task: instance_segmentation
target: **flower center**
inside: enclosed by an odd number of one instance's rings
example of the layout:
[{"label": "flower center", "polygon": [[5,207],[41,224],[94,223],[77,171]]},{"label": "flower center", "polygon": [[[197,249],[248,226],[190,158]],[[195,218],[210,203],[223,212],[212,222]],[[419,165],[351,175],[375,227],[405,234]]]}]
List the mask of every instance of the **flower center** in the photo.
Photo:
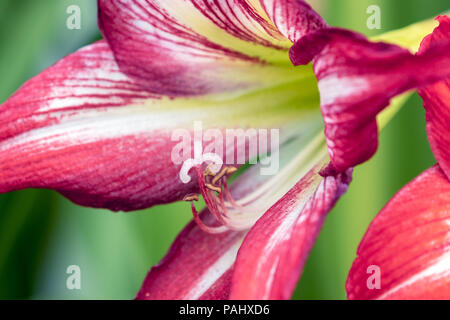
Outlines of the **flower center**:
[{"label": "flower center", "polygon": [[[233,182],[233,194],[239,199],[235,200],[228,186],[228,179],[237,171],[236,167],[224,165],[219,172],[215,173],[210,169],[211,165],[205,167],[198,165],[194,167],[200,191],[205,201],[207,208],[216,221],[213,226],[204,223],[196,208],[194,201],[199,201],[199,194],[189,194],[183,200],[190,202],[194,220],[201,229],[207,233],[216,234],[228,231],[244,231],[250,229],[261,216],[286,193],[308,172],[326,158],[327,154],[322,132],[305,145],[303,139],[294,140],[282,146],[280,154],[285,162],[279,172],[273,176],[260,176],[258,164],[248,169]],[[292,150],[302,150],[299,152],[292,152]]]},{"label": "flower center", "polygon": [[194,201],[198,201],[199,198],[197,194],[188,195],[182,200],[191,202],[191,206],[194,219],[200,228],[206,232],[213,234],[221,233],[230,230],[240,230],[239,226],[234,226],[231,220],[233,215],[237,213],[242,214],[243,207],[238,204],[232,197],[228,188],[227,179],[238,170],[236,167],[224,165],[220,171],[217,174],[210,170],[211,165],[208,165],[203,172],[201,166],[196,166],[195,170],[197,177],[199,187],[202,195],[210,212],[222,226],[208,226],[202,221],[195,206]]}]

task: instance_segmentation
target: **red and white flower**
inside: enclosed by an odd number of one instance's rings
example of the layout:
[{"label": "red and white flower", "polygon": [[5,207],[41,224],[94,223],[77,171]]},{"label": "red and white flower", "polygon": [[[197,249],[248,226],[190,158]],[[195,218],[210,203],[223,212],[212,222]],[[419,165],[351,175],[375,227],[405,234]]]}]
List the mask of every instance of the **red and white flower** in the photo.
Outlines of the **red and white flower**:
[{"label": "red and white flower", "polygon": [[[450,75],[448,17],[440,17],[441,26],[423,44],[419,54],[414,54],[393,44],[371,42],[363,36],[350,31],[329,27],[304,0],[99,0],[99,26],[105,38],[70,55],[26,83],[0,107],[0,193],[26,188],[52,188],[78,204],[114,210],[135,210],[203,195],[208,208],[198,215],[192,200],[194,220],[182,231],[161,263],[150,271],[136,298],[145,299],[288,299],[296,285],[306,259],[327,214],[349,185],[353,166],[369,159],[377,149],[377,114],[388,106],[391,98],[418,86],[426,104],[430,141],[442,168],[448,175],[448,81]],[[183,185],[178,174],[181,167],[170,160],[175,143],[171,139],[173,131],[180,128],[191,129],[193,121],[200,121],[210,128],[281,128],[281,154],[284,165],[275,177],[259,176],[257,165],[244,172],[228,189],[227,178],[234,169],[226,166],[220,177],[210,174],[205,163],[191,170],[191,182]],[[429,267],[421,269],[404,268],[405,274],[388,278],[390,288],[404,297],[414,297],[403,290],[415,281],[405,273],[419,271],[418,282],[423,285],[435,270],[443,280],[430,288],[437,291],[430,297],[449,297],[441,286],[448,277],[443,237],[445,218],[431,230],[426,229],[418,249],[406,250],[400,264],[414,258],[411,254],[421,254],[425,260],[438,241],[443,254],[430,254]],[[375,234],[366,236],[362,246],[368,241],[380,249],[385,239],[375,238],[379,232],[402,227],[405,220],[405,227],[426,225],[427,219],[444,215],[447,178],[437,166],[416,182],[440,181],[432,186],[441,192],[439,200],[422,203],[431,213],[401,211],[407,219],[384,218],[398,213],[396,204],[390,204],[374,222]],[[370,251],[357,259],[348,282],[349,298],[369,297],[359,285],[359,265],[364,266],[366,257],[372,262]],[[396,243],[408,244],[395,232],[386,246],[396,250]],[[417,45],[423,36],[433,31],[425,23],[411,45]],[[326,135],[321,132],[319,95]],[[385,257],[380,254],[374,261],[382,265]],[[385,268],[397,268],[397,264],[389,262]],[[407,189],[393,200],[403,199]],[[312,62],[314,66],[295,66]]]}]

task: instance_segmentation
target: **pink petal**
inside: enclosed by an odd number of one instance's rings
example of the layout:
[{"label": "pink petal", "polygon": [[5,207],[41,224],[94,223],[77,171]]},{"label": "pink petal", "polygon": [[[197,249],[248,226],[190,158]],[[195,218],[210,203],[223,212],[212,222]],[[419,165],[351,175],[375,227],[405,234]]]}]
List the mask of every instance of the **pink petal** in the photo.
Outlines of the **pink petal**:
[{"label": "pink petal", "polygon": [[419,56],[415,56],[408,51],[394,45],[370,42],[363,36],[353,32],[334,28],[321,30],[306,36],[294,44],[290,51],[291,59],[295,65],[304,64],[313,59],[314,71],[316,75],[321,96],[321,107],[325,125],[325,132],[332,165],[337,172],[342,172],[371,158],[378,146],[378,130],[376,120],[377,114],[389,105],[390,99],[401,93],[414,88],[430,84],[450,76],[450,69],[448,65],[450,46],[448,41],[439,45]]},{"label": "pink petal", "polygon": [[[400,191],[394,197],[378,215],[370,226],[358,249],[357,256],[350,271],[346,286],[349,299],[450,299],[450,182],[437,164],[423,173]],[[375,268],[378,268],[381,282],[378,290],[375,285]]]},{"label": "pink petal", "polygon": [[197,189],[195,184],[182,184],[178,177],[179,168],[170,161],[171,149],[175,143],[171,141],[171,132],[163,127],[155,126],[155,117],[149,110],[161,99],[144,91],[120,71],[106,42],[102,41],[84,48],[67,57],[28,82],[6,102],[0,106],[0,193],[25,188],[49,188],[57,190],[78,204],[115,210],[128,210],[144,208],[156,204],[178,200]]},{"label": "pink petal", "polygon": [[[450,79],[448,79],[426,87],[419,90],[419,95],[423,98],[426,111],[427,129],[430,144],[434,154],[440,166],[450,179],[450,88]],[[419,54],[423,54],[430,50],[433,50],[433,47],[443,41],[448,41],[450,38],[450,17],[446,16],[441,16],[436,19],[440,22],[439,28],[438,26],[431,35],[424,39],[419,50]],[[439,68],[448,69],[450,65],[450,54],[447,59]]]},{"label": "pink petal", "polygon": [[259,0],[271,20],[282,34],[293,42],[300,40],[304,36],[328,26],[320,15],[313,10],[309,4],[302,0]]},{"label": "pink petal", "polygon": [[[198,300],[210,300],[225,299],[229,298],[229,292],[232,269],[239,246],[246,232],[238,232],[230,231],[220,234],[210,234],[203,231],[192,221],[180,234],[175,241],[164,259],[156,266],[150,270],[136,298],[140,300]],[[206,209],[201,215],[203,221],[207,224],[214,225],[215,220]]]},{"label": "pink petal", "polygon": [[[147,1],[135,0],[99,0],[99,24],[103,34],[111,47],[122,71],[134,78],[150,92],[173,96],[181,96],[234,91],[245,91],[287,80],[279,72],[288,71],[291,66],[287,51],[293,43],[281,34],[267,17],[259,1],[237,0],[212,1],[202,0],[151,0]],[[310,22],[306,19],[311,15],[307,5],[290,3],[287,7],[276,2],[281,9],[295,9],[289,16],[277,9],[272,15],[272,19],[290,19],[280,24],[289,36],[305,32],[311,27],[302,25]],[[265,1],[266,6],[271,5],[271,1]],[[293,30],[299,26],[299,32]],[[306,16],[300,18],[297,14]]]},{"label": "pink petal", "polygon": [[266,212],[257,222],[247,235],[237,257],[233,279],[231,295],[231,299],[289,299],[298,281],[306,259],[318,235],[327,214],[341,195],[345,192],[351,179],[351,170],[335,177],[329,176],[324,178],[318,174],[319,167],[311,171],[300,181],[281,199]]}]

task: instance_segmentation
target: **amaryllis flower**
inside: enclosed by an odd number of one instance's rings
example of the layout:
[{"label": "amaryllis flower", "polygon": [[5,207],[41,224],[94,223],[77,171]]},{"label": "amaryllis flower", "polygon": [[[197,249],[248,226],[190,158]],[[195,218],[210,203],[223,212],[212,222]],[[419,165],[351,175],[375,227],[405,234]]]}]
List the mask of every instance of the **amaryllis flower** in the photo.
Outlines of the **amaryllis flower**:
[{"label": "amaryllis flower", "polygon": [[[377,114],[386,107],[394,96],[418,87],[424,88],[434,103],[441,92],[438,82],[449,77],[447,36],[429,45],[416,55],[393,44],[373,42],[354,32],[330,27],[303,0],[99,0],[99,25],[104,39],[73,53],[25,84],[0,107],[0,193],[26,188],[48,188],[56,190],[77,204],[114,210],[130,211],[185,199],[191,203],[194,219],[181,233],[162,262],[148,273],[137,299],[286,299],[290,297],[301,273],[305,261],[327,214],[349,185],[353,167],[371,157],[377,148]],[[226,156],[233,154],[240,141],[222,145],[223,166],[219,171],[211,171],[208,163],[194,163],[188,184],[180,179],[181,164],[171,160],[178,143],[171,138],[179,128],[193,132],[193,123],[199,121],[207,128],[220,130],[257,128],[280,129],[281,150],[271,149],[271,156],[281,155],[281,168],[275,176],[260,175],[262,163],[244,171],[228,188],[227,179],[238,169]],[[391,41],[397,41],[415,50],[424,36],[432,32],[433,24],[427,22],[385,37]],[[194,200],[201,194],[207,207],[198,215]],[[430,132],[441,132],[442,119],[436,114]],[[318,95],[326,130],[323,135]],[[440,146],[441,155],[445,156],[445,146]]]}]

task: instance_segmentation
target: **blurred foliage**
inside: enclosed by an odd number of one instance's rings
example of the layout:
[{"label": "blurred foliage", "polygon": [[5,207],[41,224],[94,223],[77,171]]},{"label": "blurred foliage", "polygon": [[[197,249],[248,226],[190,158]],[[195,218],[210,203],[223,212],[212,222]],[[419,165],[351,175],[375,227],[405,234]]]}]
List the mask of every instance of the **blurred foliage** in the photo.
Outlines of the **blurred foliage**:
[{"label": "blurred foliage", "polygon": [[[0,196],[0,299],[128,299],[134,297],[148,269],[160,260],[177,234],[190,218],[190,212],[184,203],[158,207],[139,212],[113,214],[109,212],[78,207],[52,191],[38,190],[25,190]],[[398,189],[435,162],[426,141],[424,115],[420,100],[415,94],[382,133],[379,153],[373,159],[355,170],[354,181],[348,193],[331,213],[307,264],[294,299],[345,299],[344,283],[359,242],[372,218]],[[70,52],[99,38],[96,22],[95,0],[0,0],[0,102],[2,102],[25,81]],[[448,0],[370,0],[315,0],[314,4],[331,25],[353,29],[371,35],[401,27],[448,10]],[[372,4],[380,5],[382,14],[382,30],[369,31],[366,26],[366,8]],[[82,10],[82,30],[67,30],[65,23],[67,17],[66,8],[72,4],[78,4]],[[66,290],[66,268],[73,264],[80,265],[82,274],[82,290]]]}]

